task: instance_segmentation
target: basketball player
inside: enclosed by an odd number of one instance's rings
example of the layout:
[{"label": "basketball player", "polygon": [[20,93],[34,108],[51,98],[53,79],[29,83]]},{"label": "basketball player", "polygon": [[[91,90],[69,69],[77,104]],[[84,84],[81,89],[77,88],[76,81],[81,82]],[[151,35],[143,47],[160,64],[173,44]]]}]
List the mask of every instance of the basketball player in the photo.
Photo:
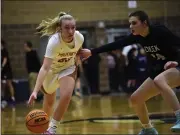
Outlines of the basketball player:
[{"label": "basketball player", "polygon": [[149,21],[148,16],[144,11],[135,11],[129,15],[129,19],[130,27],[132,33],[124,38],[117,41],[91,50],[85,49],[81,49],[80,55],[86,59],[92,55],[96,54],[110,51],[121,48],[125,46],[130,45],[136,43],[140,43],[144,48],[148,56],[149,61],[151,66],[150,69],[150,75],[138,89],[132,94],[130,98],[131,104],[138,116],[142,124],[143,128],[139,134],[143,135],[148,134],[158,134],[157,130],[153,127],[149,119],[148,115],[148,111],[145,102],[149,99],[159,94],[161,94],[164,99],[169,105],[173,110],[176,116],[177,120],[176,124],[170,129],[175,132],[180,132],[180,106],[177,98],[175,94],[172,89],[175,87],[180,86],[180,60],[178,59],[178,55],[177,48],[180,47],[180,39],[170,32],[165,26],[161,25],[150,25]]},{"label": "basketball player", "polygon": [[77,53],[82,46],[84,39],[83,35],[78,31],[76,31],[76,24],[75,20],[71,15],[61,12],[58,16],[51,20],[45,21],[43,20],[37,29],[39,29],[42,36],[51,36],[48,42],[42,67],[39,72],[35,87],[29,99],[29,105],[32,105],[34,99],[36,99],[38,91],[42,88],[40,87],[43,86],[44,96],[43,108],[46,113],[51,116],[55,99],[56,93],[56,89],[60,87],[60,99],[56,108],[54,112],[48,128],[46,134],[56,134],[56,130],[60,121],[68,107],[72,94],[75,85],[76,73],[76,63],[75,59],[77,58]]}]

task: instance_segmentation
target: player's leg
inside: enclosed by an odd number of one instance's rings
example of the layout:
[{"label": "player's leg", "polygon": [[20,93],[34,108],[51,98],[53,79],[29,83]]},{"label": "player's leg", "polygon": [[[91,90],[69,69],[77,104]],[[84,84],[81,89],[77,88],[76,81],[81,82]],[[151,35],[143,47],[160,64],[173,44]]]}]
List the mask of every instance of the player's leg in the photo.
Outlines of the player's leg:
[{"label": "player's leg", "polygon": [[7,102],[5,98],[5,91],[6,85],[6,81],[3,77],[1,73],[1,109],[3,109],[7,106]]},{"label": "player's leg", "polygon": [[180,132],[180,107],[179,102],[174,91],[171,89],[176,87],[179,86],[180,86],[180,71],[178,69],[174,68],[171,68],[167,70],[162,73],[155,78],[154,81],[156,85],[161,91],[160,91],[162,96],[167,103],[172,108],[175,113],[177,120],[177,121],[176,125],[171,128],[172,131],[177,132],[175,131]]},{"label": "player's leg", "polygon": [[5,74],[7,82],[7,85],[10,91],[12,101],[14,102],[15,101],[14,88],[12,84],[12,80],[13,78],[11,69],[8,69],[6,73]]},{"label": "player's leg", "polygon": [[73,71],[75,72],[71,74],[63,77],[59,79],[60,83],[60,96],[61,96],[59,100],[56,108],[54,112],[53,117],[49,125],[48,131],[47,132],[54,134],[56,133],[56,130],[59,124],[59,123],[67,109],[69,105],[72,95],[75,85],[76,71]]},{"label": "player's leg", "polygon": [[7,106],[7,102],[5,98],[5,92],[7,83],[6,76],[2,70],[1,72],[1,108],[3,109]]},{"label": "player's leg", "polygon": [[48,114],[49,118],[50,118],[52,114],[55,101],[56,91],[59,85],[57,79],[57,75],[54,75],[50,70],[46,76],[45,80],[44,80],[42,88],[41,86],[41,90],[44,94],[43,103],[43,110]]},{"label": "player's leg", "polygon": [[45,91],[43,87],[42,86],[42,91],[44,91],[43,94],[44,92],[43,105],[43,109],[47,114],[49,117],[50,118],[52,116],[53,110],[54,105],[55,101],[56,92],[55,92],[51,94],[44,93],[46,92]]},{"label": "player's leg", "polygon": [[153,97],[159,94],[160,92],[156,86],[155,86],[154,82],[151,78],[147,78],[139,88],[131,95],[130,99],[130,103],[131,107],[133,107],[141,122],[143,129],[140,133],[141,134],[158,134],[156,130],[155,130],[151,124],[150,120],[149,119],[148,112],[145,102],[146,101],[152,97]]},{"label": "player's leg", "polygon": [[[178,70],[174,68],[174,69],[172,68],[162,73],[155,78],[154,81],[147,81],[147,80],[140,86],[136,92],[135,91],[131,97],[131,102],[143,125],[143,127],[151,127],[151,124],[146,124],[149,120],[147,113],[147,109],[144,103],[147,100],[155,95],[159,93],[161,93],[164,98],[164,93],[166,93],[167,94],[165,98],[168,101],[169,98],[174,98],[169,100],[171,100],[170,106],[171,104],[173,107],[177,107],[178,108],[176,97],[173,93],[174,93],[171,88],[173,88],[179,86],[180,80],[179,74],[180,74]],[[177,110],[176,112],[178,113],[179,111]],[[174,103],[174,104],[172,103],[173,101]],[[165,91],[167,92],[164,92]],[[174,105],[175,104],[177,105]]]},{"label": "player's leg", "polygon": [[14,88],[12,84],[12,80],[11,79],[7,79],[7,84],[9,88],[11,96],[12,101],[15,101]]},{"label": "player's leg", "polygon": [[68,107],[69,103],[70,102],[73,90],[74,90],[75,82],[74,78],[69,76],[66,76],[60,79],[60,95],[61,97],[58,104],[56,109],[55,110],[54,115],[54,119],[57,119],[55,120],[60,121]]},{"label": "player's leg", "polygon": [[6,79],[2,78],[2,74],[1,76],[1,101],[4,100],[5,100],[5,95],[6,83],[7,83]]}]

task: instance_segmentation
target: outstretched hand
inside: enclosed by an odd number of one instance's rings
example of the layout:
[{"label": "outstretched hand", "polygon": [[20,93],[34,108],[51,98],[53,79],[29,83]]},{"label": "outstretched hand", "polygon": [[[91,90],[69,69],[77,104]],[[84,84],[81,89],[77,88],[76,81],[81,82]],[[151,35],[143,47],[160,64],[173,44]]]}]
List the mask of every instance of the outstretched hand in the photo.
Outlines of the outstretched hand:
[{"label": "outstretched hand", "polygon": [[174,68],[174,67],[178,66],[178,62],[174,61],[171,61],[167,62],[164,66],[165,71],[166,70],[170,68]]},{"label": "outstretched hand", "polygon": [[81,49],[79,52],[79,54],[82,60],[83,61],[89,58],[92,54],[91,55],[91,50],[87,49]]}]

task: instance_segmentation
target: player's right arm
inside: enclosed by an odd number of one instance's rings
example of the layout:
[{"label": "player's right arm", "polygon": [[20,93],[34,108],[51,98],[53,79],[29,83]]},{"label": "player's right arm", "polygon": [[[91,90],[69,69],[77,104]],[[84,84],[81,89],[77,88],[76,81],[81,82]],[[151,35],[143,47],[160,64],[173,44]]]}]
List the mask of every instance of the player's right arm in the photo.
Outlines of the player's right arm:
[{"label": "player's right arm", "polygon": [[34,92],[38,93],[41,88],[42,85],[44,80],[45,80],[45,78],[51,66],[53,59],[45,57],[43,63],[43,64],[39,72],[36,83],[35,87],[33,92]]},{"label": "player's right arm", "polygon": [[38,75],[36,82],[35,87],[29,99],[28,104],[31,105],[32,105],[33,101],[33,100],[37,98],[37,94],[41,88],[42,85],[44,80],[45,80],[45,78],[47,74],[50,69],[51,65],[53,61],[54,55],[55,57],[55,52],[57,43],[56,39],[53,37],[51,37],[49,41],[47,46],[44,60]]}]

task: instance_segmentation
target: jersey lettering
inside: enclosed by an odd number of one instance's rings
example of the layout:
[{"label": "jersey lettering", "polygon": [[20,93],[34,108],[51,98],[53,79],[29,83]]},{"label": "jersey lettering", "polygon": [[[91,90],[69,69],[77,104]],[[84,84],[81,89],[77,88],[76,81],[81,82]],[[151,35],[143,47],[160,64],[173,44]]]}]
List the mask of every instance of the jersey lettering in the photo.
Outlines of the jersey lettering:
[{"label": "jersey lettering", "polygon": [[146,52],[155,52],[160,51],[160,50],[157,45],[153,45],[155,46],[144,46],[145,53]]}]

